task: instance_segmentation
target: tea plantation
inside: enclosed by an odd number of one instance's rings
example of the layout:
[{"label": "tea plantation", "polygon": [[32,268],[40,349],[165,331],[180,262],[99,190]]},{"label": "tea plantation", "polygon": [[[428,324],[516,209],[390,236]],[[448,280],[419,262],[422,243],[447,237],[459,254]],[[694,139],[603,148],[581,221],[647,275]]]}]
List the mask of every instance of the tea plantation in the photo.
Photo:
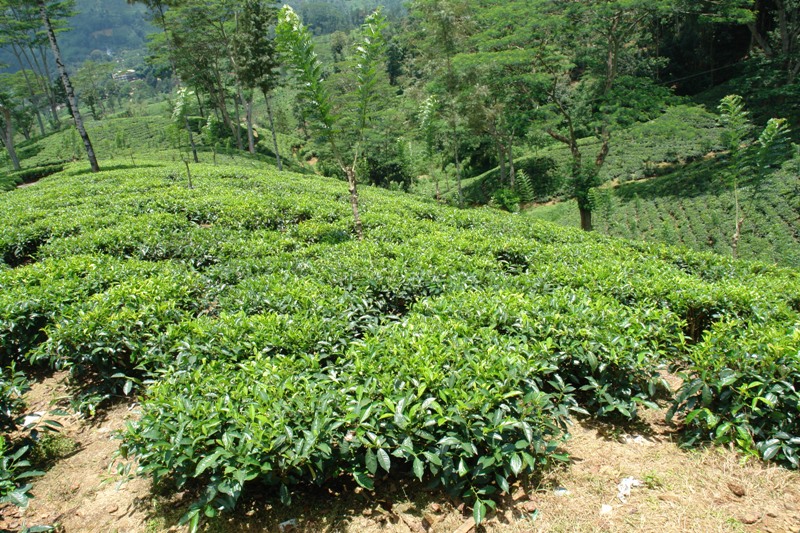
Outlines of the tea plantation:
[{"label": "tea plantation", "polygon": [[[745,452],[797,469],[800,448],[800,276],[796,271],[677,248],[614,239],[488,209],[458,210],[383,190],[362,190],[363,241],[355,240],[347,191],[343,182],[265,169],[195,165],[193,189],[188,189],[183,172],[155,161],[147,168],[110,170],[92,176],[75,165],[28,188],[0,195],[0,334],[2,425],[15,425],[22,369],[63,368],[71,372],[76,402],[89,413],[118,397],[140,395],[142,416],[122,434],[122,456],[137,460],[138,471],[176,489],[193,488],[199,499],[184,518],[191,524],[233,507],[247,486],[267,486],[287,504],[301,487],[349,475],[368,490],[386,473],[428,480],[468,499],[479,522],[512,480],[566,459],[558,452],[573,415],[632,420],[639,409],[667,399],[686,424],[687,442],[732,442]],[[686,383],[674,398],[663,378],[667,369],[683,374]],[[1,490],[23,492],[25,479],[0,483]]]},{"label": "tea plantation", "polygon": [[[730,185],[725,182],[720,165],[714,158],[671,169],[666,175],[646,180],[623,183],[618,186],[599,189],[594,219],[597,230],[613,236],[652,241],[679,243],[696,250],[707,250],[731,256],[731,237],[734,232],[736,220],[734,198]],[[741,192],[741,203],[744,219],[738,253],[741,258],[762,260],[796,268],[800,266],[800,205],[798,201],[800,189],[800,153],[783,164],[782,168],[756,185],[746,183]],[[578,206],[572,201],[530,210],[525,214],[566,225],[579,226]]]}]

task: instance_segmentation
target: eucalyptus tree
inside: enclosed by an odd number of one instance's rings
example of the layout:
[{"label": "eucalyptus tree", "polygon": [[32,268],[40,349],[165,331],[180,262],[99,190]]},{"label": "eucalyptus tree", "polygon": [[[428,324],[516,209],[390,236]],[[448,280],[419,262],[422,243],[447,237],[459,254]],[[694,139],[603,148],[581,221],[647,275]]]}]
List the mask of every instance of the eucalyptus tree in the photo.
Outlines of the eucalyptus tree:
[{"label": "eucalyptus tree", "polygon": [[62,59],[54,28],[49,16],[48,9],[50,5],[58,5],[55,7],[72,6],[74,1],[52,3],[44,0],[36,0],[36,1],[44,28],[48,37],[57,68],[63,84],[76,128],[83,142],[91,168],[92,172],[99,172],[100,169],[88,134],[85,129],[75,95],[74,90],[65,66]]},{"label": "eucalyptus tree", "polygon": [[[57,110],[58,100],[52,89],[48,39],[41,30],[42,25],[38,5],[31,0],[0,0],[0,47],[10,50],[17,62],[34,106],[40,99],[40,95],[44,95],[49,103],[50,120],[56,129],[61,126]],[[72,2],[59,2],[49,5],[49,15],[56,33],[64,30],[65,20],[73,15]],[[44,125],[37,106],[37,116],[42,134],[44,134]]]},{"label": "eucalyptus tree", "polygon": [[382,68],[385,58],[386,44],[384,34],[387,22],[379,9],[366,18],[355,46],[355,70],[353,74],[356,84],[353,98],[344,105],[349,108],[337,111],[335,101],[324,79],[323,67],[318,58],[311,33],[301,22],[297,14],[288,6],[284,6],[279,13],[276,31],[278,46],[286,63],[291,69],[297,82],[300,97],[307,118],[316,134],[329,145],[334,159],[347,178],[356,234],[359,239],[363,239],[363,230],[358,208],[358,165],[362,158],[366,134],[374,112],[378,93],[375,89],[381,76],[386,75]]},{"label": "eucalyptus tree", "polygon": [[13,108],[12,97],[8,94],[0,89],[0,140],[6,149],[12,164],[14,170],[20,170],[20,162],[15,149],[14,137]]},{"label": "eucalyptus tree", "polygon": [[[166,44],[166,54],[174,76],[177,78],[180,90],[180,74],[177,64],[177,48],[174,37],[175,36],[171,36],[169,24],[167,20],[166,14],[169,8],[181,4],[183,0],[127,0],[129,4],[137,3],[141,3],[147,6],[152,13],[154,22],[163,30],[164,43]],[[187,114],[184,113],[180,115],[183,119],[185,128],[187,132],[192,150],[194,163],[198,163],[199,161],[192,131],[189,122]],[[198,73],[205,73],[202,64],[195,66]]]},{"label": "eucalyptus tree", "polygon": [[458,103],[464,89],[464,80],[454,66],[453,59],[458,53],[463,51],[467,36],[475,30],[474,14],[476,6],[471,5],[470,0],[413,0],[409,7],[410,21],[409,26],[416,29],[412,31],[412,38],[420,57],[424,63],[422,67],[426,71],[428,89],[438,100],[442,112],[449,124],[452,153],[456,171],[459,205],[463,205],[462,176],[460,146],[463,123],[462,110]]},{"label": "eucalyptus tree", "polygon": [[[176,46],[176,53],[184,54],[193,61],[204,59],[213,76],[213,89],[219,109],[231,129],[239,149],[243,149],[240,126],[241,122],[240,106],[244,103],[241,81],[238,76],[233,46],[233,36],[237,30],[236,21],[241,8],[240,2],[233,0],[185,0],[172,10],[173,29]],[[233,97],[234,121],[230,118],[227,108],[227,90],[232,86],[234,93]],[[183,73],[188,74],[197,67],[189,63]]]},{"label": "eucalyptus tree", "polygon": [[266,105],[278,170],[282,170],[282,164],[278,146],[270,97],[270,93],[278,86],[280,78],[277,69],[279,65],[275,40],[271,34],[277,19],[278,10],[272,3],[262,0],[245,0],[242,6],[242,12],[238,19],[238,29],[232,43],[238,76],[244,85],[250,89],[258,88],[262,92]]}]

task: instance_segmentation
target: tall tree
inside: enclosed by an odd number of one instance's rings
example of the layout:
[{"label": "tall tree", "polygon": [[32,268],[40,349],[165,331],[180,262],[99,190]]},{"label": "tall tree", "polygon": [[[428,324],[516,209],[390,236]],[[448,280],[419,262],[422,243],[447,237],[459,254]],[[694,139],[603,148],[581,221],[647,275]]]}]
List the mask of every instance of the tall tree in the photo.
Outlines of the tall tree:
[{"label": "tall tree", "polygon": [[[548,106],[553,118],[545,133],[569,149],[571,158],[569,174],[573,195],[578,203],[582,229],[590,231],[592,227],[592,189],[601,183],[599,174],[608,156],[613,126],[625,118],[629,104],[638,100],[630,98],[632,90],[637,90],[642,86],[635,81],[651,79],[654,56],[652,44],[654,20],[670,7],[670,0],[587,0],[576,2],[561,0],[538,0],[535,5],[538,43],[535,64],[537,71],[549,77],[543,100]],[[578,141],[591,135],[598,141],[588,146],[598,146],[590,162],[583,156],[587,148]],[[648,105],[656,105],[663,92],[653,85],[645,83],[644,87],[651,95]]]},{"label": "tall tree", "polygon": [[724,128],[723,141],[727,151],[727,165],[725,175],[731,187],[734,201],[735,223],[731,241],[732,256],[736,259],[745,217],[741,199],[741,188],[744,182],[748,182],[757,189],[763,179],[788,158],[791,151],[789,140],[789,129],[785,119],[771,118],[755,142],[750,139],[750,135],[754,128],[750,120],[742,98],[738,95],[729,95],[722,99],[719,108],[721,121]]},{"label": "tall tree", "polygon": [[100,111],[100,115],[105,114],[105,102],[108,96],[107,88],[113,83],[112,73],[116,64],[109,62],[98,62],[87,59],[75,73],[72,78],[83,101],[85,101],[92,111],[93,118],[98,119],[98,113],[95,107],[99,105]]},{"label": "tall tree", "polygon": [[[45,95],[49,104],[50,120],[55,128],[60,128],[60,121],[57,110],[58,100],[51,82],[51,71],[48,58],[49,50],[48,38],[41,33],[41,20],[37,4],[29,0],[0,0],[0,46],[6,47],[12,52],[23,75],[33,100],[37,93]],[[60,2],[49,6],[49,15],[56,33],[63,31],[64,20],[72,16],[71,2]],[[40,130],[45,128],[40,118]]]},{"label": "tall tree", "polygon": [[[177,80],[179,88],[181,83],[180,74],[177,65],[176,53],[177,47],[171,35],[166,16],[166,12],[169,7],[175,6],[180,4],[183,0],[127,0],[130,4],[137,3],[143,3],[149,8],[153,16],[154,22],[162,29],[164,41],[166,43],[167,55],[173,74]],[[183,113],[184,126],[187,132],[192,150],[194,163],[199,163],[199,160],[193,135],[187,115]],[[203,65],[195,65],[198,72],[204,72]]]},{"label": "tall tree", "polygon": [[418,48],[427,62],[427,67],[434,82],[430,87],[439,101],[442,111],[449,123],[452,154],[456,170],[459,205],[463,205],[462,174],[460,147],[461,141],[462,116],[458,100],[463,87],[461,78],[453,65],[453,57],[462,50],[465,39],[474,29],[472,14],[475,6],[471,6],[469,0],[414,0],[410,5],[411,25],[419,29],[413,34]]},{"label": "tall tree", "polygon": [[15,170],[20,170],[20,162],[15,149],[14,138],[14,130],[12,112],[12,105],[10,95],[4,92],[0,91],[0,139],[5,147]]},{"label": "tall tree", "polygon": [[91,167],[92,172],[99,172],[100,169],[88,134],[85,129],[71,82],[61,56],[54,29],[49,17],[48,10],[45,0],[37,0],[36,4],[39,8],[41,19],[48,37],[55,60],[68,100],[72,113],[75,125],[83,141]]},{"label": "tall tree", "polygon": [[680,5],[685,11],[699,15],[702,20],[714,23],[746,25],[751,34],[754,45],[761,49],[765,57],[783,70],[785,83],[794,83],[800,73],[800,0],[681,0]]},{"label": "tall tree", "polygon": [[279,80],[277,53],[275,42],[270,36],[277,19],[278,10],[269,2],[262,0],[246,0],[242,7],[238,29],[233,41],[233,47],[239,77],[244,85],[251,89],[257,88],[262,92],[266,105],[278,170],[283,170],[279,151],[270,97],[270,93],[278,86]]}]

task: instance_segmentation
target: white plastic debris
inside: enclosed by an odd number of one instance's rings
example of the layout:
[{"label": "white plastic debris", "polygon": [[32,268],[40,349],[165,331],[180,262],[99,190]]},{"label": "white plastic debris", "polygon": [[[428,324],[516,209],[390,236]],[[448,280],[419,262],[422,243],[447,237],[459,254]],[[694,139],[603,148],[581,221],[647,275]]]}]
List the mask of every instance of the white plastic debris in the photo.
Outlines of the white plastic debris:
[{"label": "white plastic debris", "polygon": [[554,494],[558,496],[566,496],[570,494],[569,490],[563,487],[559,487],[553,490]]},{"label": "white plastic debris", "polygon": [[29,415],[26,415],[23,421],[23,427],[27,427],[32,426],[39,422],[45,414],[45,412],[41,411],[39,412],[35,412]]},{"label": "white plastic debris", "polygon": [[617,496],[620,501],[626,504],[627,497],[629,497],[631,493],[632,488],[642,486],[643,484],[641,481],[631,477],[627,477],[622,480],[617,486],[618,492]]},{"label": "white plastic debris", "polygon": [[653,444],[647,439],[641,435],[625,435],[624,440],[624,444],[647,445]]},{"label": "white plastic debris", "polygon": [[294,531],[298,527],[298,523],[297,519],[290,519],[279,524],[279,528],[281,533]]},{"label": "white plastic debris", "polygon": [[607,504],[603,504],[600,511],[600,515],[609,515],[613,512],[613,508],[612,506]]}]

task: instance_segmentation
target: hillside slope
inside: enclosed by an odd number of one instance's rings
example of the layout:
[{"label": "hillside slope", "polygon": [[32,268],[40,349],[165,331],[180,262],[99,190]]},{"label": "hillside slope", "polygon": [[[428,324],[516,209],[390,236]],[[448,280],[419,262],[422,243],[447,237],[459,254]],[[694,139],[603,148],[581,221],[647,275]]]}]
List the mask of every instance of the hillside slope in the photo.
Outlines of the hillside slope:
[{"label": "hillside slope", "polygon": [[[707,250],[731,256],[731,239],[735,226],[733,193],[717,173],[714,158],[679,168],[664,176],[602,189],[594,216],[595,229],[606,234],[626,238],[685,245],[696,250]],[[754,259],[800,268],[800,156],[788,162],[757,189],[746,187],[742,190],[742,205],[744,221],[738,253],[741,258]],[[528,210],[525,215],[574,227],[579,227],[578,206],[572,201]]]},{"label": "hillside slope", "polygon": [[[680,249],[618,240],[490,210],[458,210],[369,187],[361,191],[365,240],[354,239],[346,185],[334,180],[235,166],[193,165],[194,189],[188,189],[182,168],[151,161],[146,168],[113,170],[94,175],[78,165],[25,189],[0,195],[0,347],[3,369],[16,360],[70,369],[76,401],[89,413],[120,396],[143,393],[141,419],[125,430],[122,455],[138,459],[139,471],[176,490],[204,487],[185,517],[193,521],[233,507],[247,487],[267,487],[288,504],[294,492],[345,476],[369,490],[383,474],[414,476],[440,484],[469,501],[479,520],[509,482],[565,459],[558,451],[573,413],[587,413],[600,418],[635,419],[640,408],[666,396],[686,418],[686,439],[734,442],[747,453],[796,467],[800,429],[796,415],[800,377],[800,276],[796,271]],[[674,399],[662,378],[665,365],[684,373],[685,386]]]}]

